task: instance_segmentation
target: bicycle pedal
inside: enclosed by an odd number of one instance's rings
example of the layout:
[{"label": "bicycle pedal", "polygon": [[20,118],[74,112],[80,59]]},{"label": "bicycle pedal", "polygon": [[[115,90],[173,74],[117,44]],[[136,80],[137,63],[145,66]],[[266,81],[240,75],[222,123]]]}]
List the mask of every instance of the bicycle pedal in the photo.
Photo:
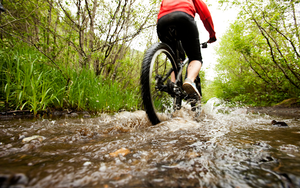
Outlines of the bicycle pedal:
[{"label": "bicycle pedal", "polygon": [[197,94],[195,93],[191,94],[188,94],[188,98],[199,100],[199,98]]},{"label": "bicycle pedal", "polygon": [[180,110],[181,108],[181,106],[180,105],[176,105],[174,109],[176,110]]},{"label": "bicycle pedal", "polygon": [[201,109],[201,105],[199,104],[197,105],[191,105],[191,110],[194,111],[199,111],[197,110]]},{"label": "bicycle pedal", "polygon": [[194,104],[196,104],[198,100],[196,99],[191,99],[191,98],[187,100],[187,103]]},{"label": "bicycle pedal", "polygon": [[186,97],[187,102],[188,101],[190,101],[190,103],[194,102],[195,103],[199,101],[201,101],[201,99],[198,99],[200,98],[196,95],[191,95],[193,96],[189,95]]}]

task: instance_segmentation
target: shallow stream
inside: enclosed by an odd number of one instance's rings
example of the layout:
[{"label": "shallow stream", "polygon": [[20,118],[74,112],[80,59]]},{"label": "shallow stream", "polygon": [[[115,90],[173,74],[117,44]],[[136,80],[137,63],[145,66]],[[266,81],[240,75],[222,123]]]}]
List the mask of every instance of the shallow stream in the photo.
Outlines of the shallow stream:
[{"label": "shallow stream", "polygon": [[[102,114],[96,117],[82,118],[65,117],[29,120],[31,119],[4,120],[0,121],[0,187],[54,187],[58,188],[77,187],[226,187],[300,187],[300,119],[289,117],[274,117],[263,114],[251,114],[244,108],[226,108],[217,99],[213,99],[204,105],[202,114],[197,119],[187,106],[165,121],[155,126],[151,126],[144,111],[128,112],[123,112],[112,115]],[[278,127],[270,124],[273,119],[286,122],[289,127]]]}]

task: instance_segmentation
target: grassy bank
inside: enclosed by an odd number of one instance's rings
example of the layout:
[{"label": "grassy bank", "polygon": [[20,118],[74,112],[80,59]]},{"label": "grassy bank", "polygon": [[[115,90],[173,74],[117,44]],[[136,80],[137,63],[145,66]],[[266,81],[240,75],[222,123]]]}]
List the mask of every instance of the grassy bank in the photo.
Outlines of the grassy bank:
[{"label": "grassy bank", "polygon": [[57,66],[48,62],[49,60],[35,49],[27,46],[24,46],[11,49],[0,49],[0,65],[1,69],[0,76],[0,87],[1,91],[0,100],[0,111],[17,110],[30,110],[35,113],[46,110],[60,110],[65,109],[101,112],[106,111],[117,111],[121,109],[130,110],[137,109],[140,103],[139,87],[131,85],[127,85],[125,89],[125,83],[120,83],[107,80],[104,77],[95,75],[94,71],[88,68],[81,69],[74,67]]}]

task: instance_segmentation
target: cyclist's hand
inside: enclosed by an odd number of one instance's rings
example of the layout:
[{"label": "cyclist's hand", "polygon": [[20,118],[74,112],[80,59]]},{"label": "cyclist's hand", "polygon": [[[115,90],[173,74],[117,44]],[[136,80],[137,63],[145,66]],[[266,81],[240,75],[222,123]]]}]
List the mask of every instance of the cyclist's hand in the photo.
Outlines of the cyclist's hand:
[{"label": "cyclist's hand", "polygon": [[216,37],[214,37],[210,38],[207,42],[208,43],[212,43],[216,41],[217,40]]}]

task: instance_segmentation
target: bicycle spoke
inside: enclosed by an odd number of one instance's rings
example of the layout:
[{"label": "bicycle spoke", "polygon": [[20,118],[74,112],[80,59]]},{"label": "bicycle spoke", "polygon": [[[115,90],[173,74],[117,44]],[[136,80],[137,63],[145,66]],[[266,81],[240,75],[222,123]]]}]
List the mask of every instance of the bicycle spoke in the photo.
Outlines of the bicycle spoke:
[{"label": "bicycle spoke", "polygon": [[145,75],[142,74],[142,81],[149,82],[144,84],[142,88],[143,98],[144,105],[149,118],[153,124],[160,122],[158,114],[162,113],[171,112],[173,108],[173,99],[168,92],[168,88],[167,81],[171,79],[172,66],[176,64],[173,59],[170,59],[172,51],[169,47],[164,44],[160,43],[154,45],[148,51],[143,62],[142,73],[145,73]]}]

